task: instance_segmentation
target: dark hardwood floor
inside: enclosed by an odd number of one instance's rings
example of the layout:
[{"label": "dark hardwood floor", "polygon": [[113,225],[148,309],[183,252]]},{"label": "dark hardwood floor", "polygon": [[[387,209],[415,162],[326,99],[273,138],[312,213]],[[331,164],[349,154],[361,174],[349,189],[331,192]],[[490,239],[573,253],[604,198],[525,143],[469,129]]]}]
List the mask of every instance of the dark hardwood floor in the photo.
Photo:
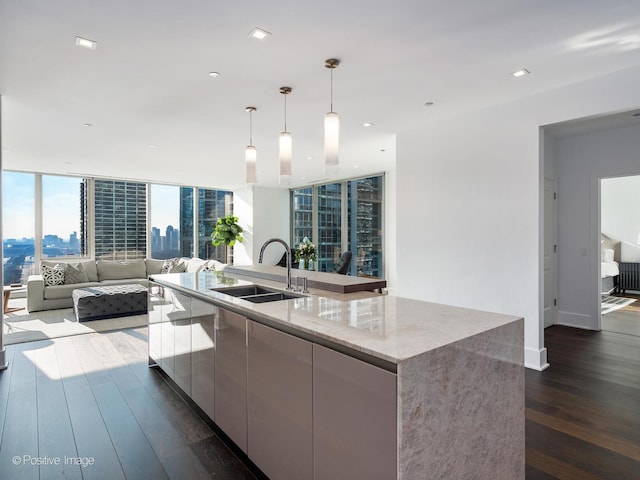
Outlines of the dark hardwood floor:
[{"label": "dark hardwood floor", "polygon": [[640,479],[640,337],[604,331],[598,332],[556,326],[545,329],[545,344],[548,349],[550,367],[543,372],[526,371],[526,448],[527,480],[561,479],[566,480],[621,480]]},{"label": "dark hardwood floor", "polygon": [[146,327],[99,334],[91,334],[6,346],[10,367],[0,375],[0,479],[136,479],[256,479],[251,473],[171,387],[157,371],[147,367]]},{"label": "dark hardwood floor", "polygon": [[[100,333],[7,346],[10,368],[0,374],[0,479],[76,478],[93,479],[255,479],[250,472],[170,386],[161,374],[146,365],[146,328]],[[544,372],[526,371],[526,463],[527,479],[597,480],[640,479],[640,338],[609,332],[591,332],[556,326],[544,331],[551,367]]]}]

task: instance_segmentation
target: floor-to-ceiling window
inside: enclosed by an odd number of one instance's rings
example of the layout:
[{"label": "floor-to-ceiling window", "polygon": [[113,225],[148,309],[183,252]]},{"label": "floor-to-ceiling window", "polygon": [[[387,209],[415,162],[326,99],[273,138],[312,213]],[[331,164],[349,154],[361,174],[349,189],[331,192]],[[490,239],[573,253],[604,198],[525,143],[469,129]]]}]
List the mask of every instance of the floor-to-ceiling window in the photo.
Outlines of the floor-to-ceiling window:
[{"label": "floor-to-ceiling window", "polygon": [[329,271],[338,260],[342,249],[342,183],[319,185],[317,197],[318,199],[317,205],[318,225],[317,229],[318,265],[318,271]]},{"label": "floor-to-ceiling window", "polygon": [[145,258],[147,253],[146,243],[147,213],[146,184],[134,182],[96,179],[94,188],[95,236],[95,259],[121,260]]},{"label": "floor-to-ceiling window", "polygon": [[225,263],[229,262],[227,246],[221,245],[216,247],[212,245],[211,236],[218,218],[233,214],[233,194],[229,191],[199,188],[197,209],[198,217],[198,257],[204,259],[213,259]]},{"label": "floor-to-ceiling window", "polygon": [[28,276],[32,271],[34,265],[35,247],[35,175],[26,173],[3,172],[2,176],[3,212],[3,248],[4,270],[3,286],[13,283],[20,283],[25,284]]},{"label": "floor-to-ceiling window", "polygon": [[4,171],[2,175],[3,187],[3,244],[5,267],[5,283],[25,283],[29,274],[38,273],[37,265],[40,259],[73,256],[112,260],[123,260],[150,257],[160,259],[182,256],[215,259],[224,263],[231,261],[224,246],[212,247],[210,237],[218,217],[233,214],[233,193],[229,191],[104,179],[98,179]]},{"label": "floor-to-ceiling window", "polygon": [[379,277],[383,277],[382,264],[382,234],[383,202],[383,176],[375,176],[348,181],[348,250],[353,253],[352,266],[361,274]]},{"label": "floor-to-ceiling window", "polygon": [[291,239],[294,249],[306,235],[318,246],[318,261],[317,270],[330,272],[342,252],[351,251],[352,257],[349,275],[366,275],[383,277],[383,243],[384,175],[378,175],[339,182],[292,190],[291,213],[292,222]]},{"label": "floor-to-ceiling window", "polygon": [[151,206],[150,210],[151,234],[150,240],[151,244],[151,257],[157,259],[166,259],[181,256],[182,246],[181,240],[183,235],[180,210],[181,206],[181,195],[182,187],[167,185],[150,184],[150,190]]},{"label": "floor-to-ceiling window", "polygon": [[74,177],[46,175],[42,175],[42,257],[58,257],[83,256],[87,254],[87,238],[82,232],[86,214],[86,205],[84,201],[84,190],[82,186],[86,183],[86,179]]}]

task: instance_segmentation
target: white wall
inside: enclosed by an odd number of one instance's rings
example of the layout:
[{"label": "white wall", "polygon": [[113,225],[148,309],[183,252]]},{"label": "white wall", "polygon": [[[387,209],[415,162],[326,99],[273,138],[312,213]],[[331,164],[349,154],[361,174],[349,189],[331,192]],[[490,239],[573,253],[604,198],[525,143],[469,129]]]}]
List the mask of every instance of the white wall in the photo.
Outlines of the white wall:
[{"label": "white wall", "polygon": [[640,176],[630,176],[624,177],[603,179],[601,185],[601,230],[611,237],[634,244],[640,244]]},{"label": "white wall", "polygon": [[[525,320],[525,365],[540,370],[546,366],[541,310],[542,223],[540,217],[542,201],[541,176],[543,157],[539,130],[540,126],[606,112],[620,111],[640,105],[640,67],[528,97],[519,101],[445,119],[441,118],[399,133],[397,161],[397,236],[398,294],[419,299],[523,316]],[[527,81],[535,81],[533,74]]]},{"label": "white wall", "polygon": [[[274,238],[281,238],[288,243],[290,236],[290,195],[288,189],[281,189],[267,188],[254,186],[234,191],[234,214],[239,218],[239,222],[244,230],[244,239],[243,243],[234,247],[234,264],[240,265],[257,264],[260,248],[267,239]],[[263,262],[267,264],[275,264],[281,257],[284,251],[283,247],[278,244],[274,244],[265,250]]]},{"label": "white wall", "polygon": [[599,329],[599,291],[600,244],[598,220],[599,204],[599,179],[605,177],[640,174],[640,125],[557,139],[556,156],[558,165],[559,219],[559,302],[558,323],[590,329]]}]

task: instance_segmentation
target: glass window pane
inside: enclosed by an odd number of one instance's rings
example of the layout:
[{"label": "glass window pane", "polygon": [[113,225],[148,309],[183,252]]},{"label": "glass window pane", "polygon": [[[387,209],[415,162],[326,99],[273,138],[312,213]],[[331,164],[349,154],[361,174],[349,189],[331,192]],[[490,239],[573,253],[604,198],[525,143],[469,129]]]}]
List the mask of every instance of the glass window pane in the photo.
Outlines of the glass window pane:
[{"label": "glass window pane", "polygon": [[85,197],[86,179],[60,176],[42,175],[42,195],[43,201],[42,232],[43,236],[42,257],[84,256],[88,254],[87,247],[86,224],[86,206]]},{"label": "glass window pane", "polygon": [[302,241],[304,237],[312,238],[312,206],[313,190],[310,186],[309,188],[299,189],[293,191],[293,246],[297,245]]},{"label": "glass window pane", "polygon": [[357,275],[361,274],[382,277],[383,273],[382,268],[383,255],[382,242],[383,183],[384,176],[371,177],[359,179],[348,182],[348,249],[353,253],[351,275]]},{"label": "glass window pane", "polygon": [[181,222],[181,187],[175,186],[150,184],[151,206],[151,257],[157,259],[164,259],[173,258],[181,256],[182,242],[182,236],[183,232]]},{"label": "glass window pane", "polygon": [[95,210],[95,259],[122,260],[142,258],[146,258],[146,184],[142,183],[96,179],[94,200]]},{"label": "glass window pane", "polygon": [[341,240],[341,201],[342,183],[332,184],[318,186],[318,271],[330,271],[339,258],[342,249]]},{"label": "glass window pane", "polygon": [[26,284],[27,276],[34,272],[34,249],[35,201],[34,188],[35,178],[33,174],[2,172],[3,214],[3,250],[4,272],[3,285],[8,285],[12,283],[19,283]]},{"label": "glass window pane", "polygon": [[231,191],[203,189],[198,189],[198,257],[204,259],[214,259],[223,263],[231,263],[231,259],[227,257],[227,248],[223,245],[216,247],[212,246],[211,237],[212,232],[219,217],[233,214],[233,195]]},{"label": "glass window pane", "polygon": [[193,201],[194,189],[190,187],[180,187],[180,238],[181,242],[180,244],[181,256],[190,258],[195,256],[194,245],[194,239],[193,235],[194,231],[194,205]]}]

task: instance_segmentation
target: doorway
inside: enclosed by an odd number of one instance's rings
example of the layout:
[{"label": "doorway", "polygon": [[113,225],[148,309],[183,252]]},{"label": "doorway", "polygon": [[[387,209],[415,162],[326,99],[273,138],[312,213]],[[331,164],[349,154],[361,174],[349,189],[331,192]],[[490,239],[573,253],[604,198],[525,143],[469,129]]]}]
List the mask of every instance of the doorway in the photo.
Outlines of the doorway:
[{"label": "doorway", "polygon": [[601,247],[601,283],[600,324],[602,330],[631,335],[640,336],[640,175],[600,178],[600,206],[599,210]]}]

